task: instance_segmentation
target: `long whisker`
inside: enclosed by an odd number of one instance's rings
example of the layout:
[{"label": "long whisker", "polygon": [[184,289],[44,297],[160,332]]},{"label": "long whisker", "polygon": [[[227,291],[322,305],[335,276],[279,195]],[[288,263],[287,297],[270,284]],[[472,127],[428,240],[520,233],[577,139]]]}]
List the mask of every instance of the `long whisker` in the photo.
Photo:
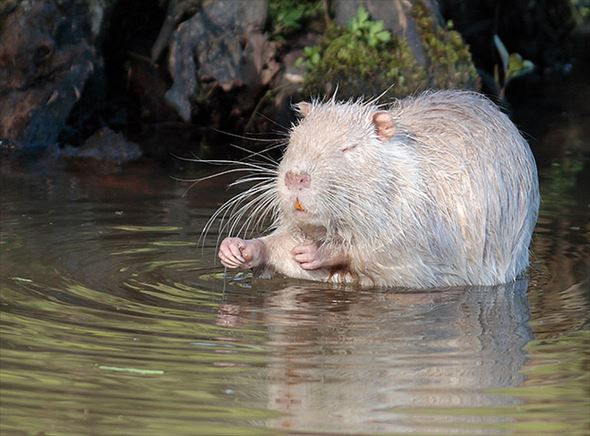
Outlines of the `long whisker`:
[{"label": "long whisker", "polygon": [[[250,159],[254,157],[258,156],[262,158],[268,162],[274,165],[278,165],[278,162],[274,159],[268,156],[263,155],[263,154],[268,148],[259,152],[253,152],[253,151],[241,146],[239,146],[235,144],[230,144],[230,146],[239,150],[244,151],[250,153],[246,158]],[[278,146],[274,146],[270,148],[275,148]]]},{"label": "long whisker", "polygon": [[[263,201],[270,196],[275,195],[273,191],[275,183],[273,179],[263,178],[260,182],[249,189],[233,197],[220,206],[215,213],[211,216],[203,229],[201,236],[203,245],[207,234],[215,221],[222,214],[219,225],[218,244],[221,233],[229,227],[229,233],[232,234],[236,224],[252,206],[259,202]],[[228,222],[224,223],[228,214],[230,218]],[[241,203],[248,200],[245,204]],[[241,205],[239,209],[236,208]]]},{"label": "long whisker", "polygon": [[248,235],[249,233],[250,226],[252,226],[253,231],[259,228],[261,223],[272,210],[267,207],[274,204],[276,196],[275,192],[269,191],[250,204],[247,209],[252,209],[249,216],[240,228],[237,233],[239,235],[241,234]]},{"label": "long whisker", "polygon": [[[262,201],[269,193],[272,188],[270,184],[263,184],[255,189],[251,189],[244,192],[242,196],[237,201],[233,203],[233,209],[243,202],[242,201],[247,199],[250,200],[241,205],[239,209],[234,212],[230,218],[231,222],[229,233],[233,235],[233,229],[236,224],[241,220],[244,214],[258,202]],[[260,192],[264,193],[258,197],[254,195]]]},{"label": "long whisker", "polygon": [[[191,185],[187,188],[183,194],[184,198],[192,188],[193,189],[195,185],[204,181],[223,176],[234,173],[243,172],[256,172],[261,173],[266,175],[265,179],[273,177],[273,174],[262,170],[254,170],[250,168],[233,168],[199,178],[195,179],[183,179],[172,176],[171,179],[181,182],[191,182]],[[243,182],[244,178],[241,178],[234,182],[229,185],[230,187]],[[261,180],[264,178],[260,178]]]},{"label": "long whisker", "polygon": [[258,115],[270,122],[281,129],[282,130],[278,133],[285,134],[286,131],[287,133],[289,129],[288,127],[281,124],[267,116],[260,112],[257,112],[257,116]]},{"label": "long whisker", "polygon": [[266,176],[251,176],[243,177],[233,182],[228,186],[231,187],[246,183],[258,181],[273,181],[273,183],[275,179],[274,177],[270,177],[265,175]]},{"label": "long whisker", "polygon": [[210,127],[211,130],[215,131],[215,132],[245,140],[251,141],[251,140],[255,141],[264,142],[276,142],[276,139],[267,139],[251,137],[246,136],[220,130],[213,127]]},{"label": "long whisker", "polygon": [[203,159],[193,154],[194,158],[178,157],[178,159],[185,161],[191,162],[208,164],[217,165],[242,165],[242,166],[276,173],[276,165],[271,166],[265,166],[262,164],[258,164],[251,162],[238,161],[225,159]]}]

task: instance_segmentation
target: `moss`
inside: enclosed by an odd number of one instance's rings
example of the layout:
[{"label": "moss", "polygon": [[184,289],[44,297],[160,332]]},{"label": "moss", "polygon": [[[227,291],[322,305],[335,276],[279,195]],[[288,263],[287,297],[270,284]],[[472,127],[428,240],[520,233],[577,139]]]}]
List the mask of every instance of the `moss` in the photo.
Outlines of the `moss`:
[{"label": "moss", "polygon": [[304,93],[314,95],[324,95],[338,86],[338,95],[342,98],[377,95],[388,89],[386,97],[399,97],[414,93],[426,88],[479,88],[479,78],[472,61],[468,45],[464,42],[460,34],[450,27],[444,28],[439,25],[421,0],[416,0],[412,11],[428,60],[427,65],[423,66],[418,64],[406,40],[384,30],[381,22],[369,20],[367,11],[361,8],[358,14],[346,28],[333,25],[329,27],[317,46],[307,47],[304,52],[305,59],[302,63],[306,68]]},{"label": "moss", "polygon": [[350,29],[332,25],[327,29],[318,46],[308,49],[307,54],[305,84],[304,93],[311,95],[323,95],[338,86],[338,97],[343,98],[378,95],[394,84],[387,92],[387,97],[398,97],[409,94],[426,86],[426,72],[416,62],[405,40],[392,35],[386,40],[376,43],[360,36]]},{"label": "moss", "polygon": [[475,69],[468,46],[457,31],[453,30],[450,22],[446,29],[439,25],[422,0],[415,0],[412,10],[412,14],[417,26],[428,60],[427,70],[429,78],[429,86],[433,88],[464,88],[479,89],[480,85],[479,77]]}]

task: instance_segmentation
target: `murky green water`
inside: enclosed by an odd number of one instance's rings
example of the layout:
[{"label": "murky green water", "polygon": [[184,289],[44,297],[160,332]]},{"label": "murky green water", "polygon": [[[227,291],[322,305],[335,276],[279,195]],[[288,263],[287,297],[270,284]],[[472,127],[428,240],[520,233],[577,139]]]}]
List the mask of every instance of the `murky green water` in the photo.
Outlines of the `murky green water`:
[{"label": "murky green water", "polygon": [[213,233],[202,251],[195,246],[200,229],[226,192],[219,184],[203,183],[182,197],[187,185],[172,180],[165,172],[133,168],[117,175],[98,175],[54,169],[32,170],[4,162],[2,169],[0,264],[1,310],[1,435],[39,434],[54,435],[217,435],[344,434],[588,434],[590,422],[589,332],[589,289],[588,164],[563,159],[543,170],[543,207],[534,246],[535,258],[529,280],[508,287],[459,289],[437,292],[337,289],[282,280],[254,281],[246,275],[227,276],[215,261]]}]

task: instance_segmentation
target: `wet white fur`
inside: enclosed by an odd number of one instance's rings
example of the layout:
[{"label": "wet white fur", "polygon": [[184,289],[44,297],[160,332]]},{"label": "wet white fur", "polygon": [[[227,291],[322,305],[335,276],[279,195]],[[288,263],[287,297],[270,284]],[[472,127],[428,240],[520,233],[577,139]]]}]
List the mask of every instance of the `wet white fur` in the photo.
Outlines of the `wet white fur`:
[{"label": "wet white fur", "polygon": [[[391,107],[384,109],[370,102],[313,102],[311,111],[292,128],[287,149],[271,184],[264,185],[266,200],[261,210],[274,214],[274,232],[262,238],[268,250],[266,269],[299,278],[327,281],[357,282],[365,286],[397,286],[421,288],[463,285],[491,285],[512,282],[527,268],[529,257],[528,248],[539,208],[539,196],[536,166],[529,146],[512,122],[489,100],[477,93],[462,91],[435,91],[396,101]],[[348,254],[350,272],[330,275],[328,271],[305,271],[293,260],[290,250],[296,245],[313,240],[328,250]],[[295,193],[285,188],[284,177],[286,171],[305,171],[311,175],[311,188],[296,194],[309,214],[305,217],[296,216],[294,209]],[[372,114],[379,110],[387,110],[394,118],[397,133],[389,140],[381,143],[372,124]]]}]

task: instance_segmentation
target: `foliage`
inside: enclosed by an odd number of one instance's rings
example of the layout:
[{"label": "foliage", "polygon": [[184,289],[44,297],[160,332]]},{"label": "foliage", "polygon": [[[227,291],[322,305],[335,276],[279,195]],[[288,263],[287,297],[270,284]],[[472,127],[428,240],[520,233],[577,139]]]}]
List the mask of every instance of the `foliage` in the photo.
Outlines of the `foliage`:
[{"label": "foliage", "polygon": [[359,41],[364,41],[371,47],[376,47],[383,43],[388,43],[391,39],[391,33],[385,29],[382,21],[370,21],[368,11],[360,6],[357,16],[351,20],[349,27],[350,33]]},{"label": "foliage", "polygon": [[322,4],[321,0],[270,0],[268,8],[269,18],[271,25],[271,32],[274,37],[280,37],[283,35],[295,32],[299,30],[307,20],[316,16],[322,11]]},{"label": "foliage", "polygon": [[454,31],[450,22],[446,28],[440,26],[428,12],[420,1],[415,1],[412,11],[413,17],[416,21],[425,51],[429,60],[426,65],[419,65],[405,38],[393,34],[386,29],[382,21],[371,20],[368,11],[361,7],[346,28],[331,25],[317,45],[305,48],[303,55],[298,64],[306,68],[305,91],[312,94],[323,94],[330,91],[325,85],[339,86],[339,96],[343,98],[355,96],[379,94],[388,88],[387,97],[401,97],[428,87],[439,88],[466,88],[478,89],[479,79],[472,61],[468,46],[464,42],[458,32]]},{"label": "foliage", "polygon": [[571,0],[571,5],[574,18],[579,26],[583,26],[587,24],[590,19],[590,0]]},{"label": "foliage", "polygon": [[297,62],[298,66],[303,66],[307,68],[313,68],[319,65],[321,60],[321,51],[320,46],[309,46],[304,48],[303,53],[304,57],[298,59]]},{"label": "foliage", "polygon": [[523,59],[522,56],[517,53],[508,54],[508,51],[498,35],[494,35],[494,42],[500,56],[502,63],[503,77],[501,80],[498,65],[495,65],[494,70],[494,79],[500,90],[500,97],[504,97],[506,88],[509,82],[514,78],[528,74],[534,70],[535,66],[531,61]]},{"label": "foliage", "polygon": [[387,93],[391,96],[401,96],[414,92],[425,80],[424,73],[417,64],[405,40],[398,38],[385,29],[382,22],[371,20],[367,11],[362,6],[346,28],[333,25],[329,27],[318,45],[304,48],[304,57],[297,62],[306,68],[305,89],[308,94],[323,94],[328,90],[324,87],[328,82],[339,86],[339,96],[343,98],[355,96],[380,94],[384,90],[395,84]]}]

